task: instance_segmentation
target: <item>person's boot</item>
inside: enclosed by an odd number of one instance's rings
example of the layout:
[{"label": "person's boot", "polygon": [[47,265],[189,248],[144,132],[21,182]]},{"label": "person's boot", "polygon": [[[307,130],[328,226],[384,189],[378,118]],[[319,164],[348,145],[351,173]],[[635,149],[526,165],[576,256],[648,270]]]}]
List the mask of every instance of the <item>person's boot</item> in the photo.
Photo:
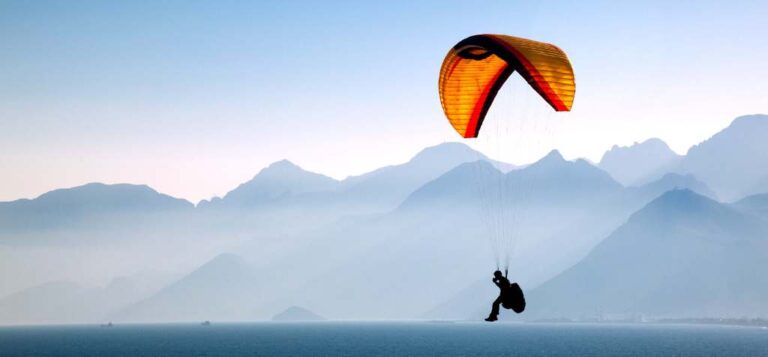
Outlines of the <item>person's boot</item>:
[{"label": "person's boot", "polygon": [[495,316],[490,316],[484,320],[490,322],[497,321],[497,317]]}]

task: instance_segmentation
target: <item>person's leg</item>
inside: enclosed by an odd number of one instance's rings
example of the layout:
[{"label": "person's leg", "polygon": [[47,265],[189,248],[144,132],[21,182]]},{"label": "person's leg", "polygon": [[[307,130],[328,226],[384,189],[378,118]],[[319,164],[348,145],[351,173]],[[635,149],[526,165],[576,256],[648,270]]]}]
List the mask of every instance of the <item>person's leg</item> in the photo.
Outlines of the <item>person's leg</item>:
[{"label": "person's leg", "polygon": [[500,310],[500,306],[502,301],[502,299],[500,295],[493,303],[492,308],[492,310],[487,320],[491,321],[495,321],[497,318]]}]

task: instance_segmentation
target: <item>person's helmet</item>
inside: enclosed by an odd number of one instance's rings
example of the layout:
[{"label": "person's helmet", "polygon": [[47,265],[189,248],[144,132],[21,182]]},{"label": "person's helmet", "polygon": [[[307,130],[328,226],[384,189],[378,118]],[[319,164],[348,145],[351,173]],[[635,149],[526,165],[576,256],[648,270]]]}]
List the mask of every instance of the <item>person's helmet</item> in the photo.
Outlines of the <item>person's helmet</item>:
[{"label": "person's helmet", "polygon": [[494,276],[498,278],[503,276],[501,271],[498,270],[494,272]]}]

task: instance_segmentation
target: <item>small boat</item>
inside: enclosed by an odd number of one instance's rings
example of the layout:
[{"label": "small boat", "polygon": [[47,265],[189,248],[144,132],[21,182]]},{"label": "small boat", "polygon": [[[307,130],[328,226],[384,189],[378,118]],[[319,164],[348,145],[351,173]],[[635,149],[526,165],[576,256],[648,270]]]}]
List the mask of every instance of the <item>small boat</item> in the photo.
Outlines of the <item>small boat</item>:
[{"label": "small boat", "polygon": [[207,320],[205,321],[204,321],[200,324],[203,326],[210,326],[211,324],[211,322]]}]

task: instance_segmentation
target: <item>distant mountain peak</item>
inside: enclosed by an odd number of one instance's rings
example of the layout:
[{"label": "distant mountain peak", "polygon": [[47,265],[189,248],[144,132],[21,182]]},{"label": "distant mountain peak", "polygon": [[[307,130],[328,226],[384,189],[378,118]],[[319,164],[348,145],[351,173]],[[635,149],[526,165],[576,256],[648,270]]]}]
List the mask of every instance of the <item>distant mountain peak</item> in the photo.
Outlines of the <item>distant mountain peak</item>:
[{"label": "distant mountain peak", "polygon": [[471,148],[464,143],[454,142],[446,142],[423,149],[414,156],[411,161],[419,161],[439,159],[444,159],[445,157],[456,156],[471,156],[476,157],[476,160],[487,159],[485,155]]},{"label": "distant mountain peak", "polygon": [[768,130],[768,115],[758,114],[748,115],[740,116],[731,121],[730,125],[712,136],[708,139],[698,144],[693,146],[688,150],[688,154],[695,153],[702,150],[702,146],[706,149],[707,145],[713,145],[734,144],[730,142],[733,141],[740,143],[750,138],[743,135],[762,137],[765,131]]},{"label": "distant mountain peak", "polygon": [[700,202],[709,201],[713,201],[689,189],[685,188],[677,188],[668,191],[663,194],[654,201],[660,204],[666,204],[673,203],[671,204],[683,203]]},{"label": "distant mountain peak", "polygon": [[543,157],[540,161],[548,160],[559,161],[561,162],[566,161],[562,155],[557,149],[552,149],[547,155]]},{"label": "distant mountain peak", "polygon": [[620,151],[626,151],[635,149],[640,148],[650,148],[672,152],[673,151],[669,148],[668,144],[659,138],[650,138],[640,142],[635,141],[632,145],[627,146],[613,145],[610,150],[603,155],[603,160],[606,156],[610,156],[610,155]]},{"label": "distant mountain peak", "polygon": [[437,201],[442,201],[446,199],[450,199],[455,195],[464,195],[468,192],[472,193],[476,192],[476,187],[479,187],[488,182],[499,182],[499,178],[505,175],[492,164],[485,160],[478,160],[476,161],[463,163],[457,166],[431,181],[427,182],[412,193],[404,200],[400,206],[406,209],[412,209],[416,207],[430,206],[434,205]]},{"label": "distant mountain peak", "polygon": [[533,184],[545,186],[549,186],[553,189],[563,189],[566,187],[578,187],[583,192],[587,192],[591,190],[612,190],[620,188],[622,186],[613,180],[608,173],[582,159],[571,161],[566,160],[558,150],[553,150],[536,162],[522,169],[512,171],[507,174],[508,179],[513,180],[527,180]]},{"label": "distant mountain peak", "polygon": [[657,138],[651,138],[641,142],[636,142],[629,146],[621,146],[615,145],[603,155],[598,165],[602,169],[607,171],[614,179],[625,185],[635,185],[639,183],[644,183],[659,177],[674,167],[680,161],[681,156],[671,150],[665,142]]},{"label": "distant mountain peak", "polygon": [[228,266],[231,267],[249,267],[248,263],[241,257],[237,255],[230,253],[221,253],[203,265],[201,268],[222,267]]},{"label": "distant mountain peak", "polygon": [[264,168],[250,180],[240,185],[225,195],[226,196],[215,204],[225,204],[235,202],[239,205],[246,204],[257,204],[298,194],[312,192],[329,191],[335,189],[339,182],[333,178],[306,170],[288,160],[280,160]]},{"label": "distant mountain peak", "polygon": [[298,306],[291,306],[285,310],[273,316],[272,321],[321,321],[326,319],[309,310]]},{"label": "distant mountain peak", "polygon": [[489,159],[483,154],[474,150],[465,144],[457,142],[448,142],[423,149],[405,163],[381,168],[359,176],[349,177],[342,182],[342,189],[348,197],[357,196],[356,200],[362,203],[361,198],[369,201],[364,206],[373,207],[378,206],[376,210],[388,210],[396,207],[423,185],[437,179],[444,174],[465,163]]},{"label": "distant mountain peak", "polygon": [[589,162],[583,159],[579,159],[572,161],[566,160],[558,150],[553,150],[537,161],[518,171],[522,173],[528,173],[549,174],[554,171],[559,171],[563,170],[571,172],[580,172],[585,173],[590,172],[600,176],[604,176],[610,180],[609,175],[599,168],[593,165]]},{"label": "distant mountain peak", "polygon": [[690,189],[686,188],[676,188],[665,192],[648,204],[645,209],[653,207],[662,207],[671,208],[677,210],[690,212],[702,207],[711,206],[721,206],[723,205]]},{"label": "distant mountain peak", "polygon": [[97,182],[93,182],[69,188],[58,189],[47,192],[39,196],[38,198],[42,199],[50,197],[59,197],[72,195],[76,195],[84,193],[95,194],[108,194],[112,192],[122,191],[143,192],[158,194],[158,192],[145,184],[127,184],[123,183],[113,184],[108,184]]},{"label": "distant mountain peak", "polygon": [[754,213],[764,217],[768,217],[768,193],[764,193],[762,194],[758,194],[745,197],[734,203],[731,205],[738,209],[743,210]]},{"label": "distant mountain peak", "polygon": [[717,219],[731,219],[735,213],[732,209],[718,202],[686,188],[669,190],[649,203],[643,208],[632,216],[645,217],[644,222],[651,221],[656,223],[661,222],[668,224],[678,223],[688,219],[701,219],[701,217],[717,217]]},{"label": "distant mountain peak", "polygon": [[757,114],[737,117],[728,127],[720,131],[708,139],[690,148],[680,164],[678,171],[686,173],[693,173],[698,178],[705,182],[724,200],[732,200],[752,194],[761,192],[763,188],[761,181],[768,176],[768,147],[768,143],[765,139],[768,134],[768,115]]},{"label": "distant mountain peak", "polygon": [[300,174],[304,173],[317,174],[308,171],[304,169],[292,162],[286,159],[284,159],[272,163],[266,167],[260,170],[258,174],[254,178],[258,177],[259,175],[272,174]]},{"label": "distant mountain peak", "polygon": [[658,192],[656,195],[670,190],[671,189],[688,189],[710,198],[717,198],[716,194],[704,183],[699,180],[691,174],[668,173],[656,180],[641,186],[634,186],[644,191],[653,193]]},{"label": "distant mountain peak", "polygon": [[526,169],[539,168],[545,168],[560,167],[564,165],[569,163],[562,155],[557,149],[551,151],[546,155],[537,161],[527,167]]},{"label": "distant mountain peak", "polygon": [[283,159],[278,161],[274,162],[267,167],[269,169],[294,169],[303,170],[303,169],[289,160],[287,159]]},{"label": "distant mountain peak", "polygon": [[[674,189],[666,192],[649,203],[630,217],[625,226],[630,226],[643,231],[663,231],[699,235],[704,234],[717,239],[743,239],[740,237],[749,237],[762,230],[764,226],[756,220],[739,212],[737,208],[721,203],[697,193],[689,189]],[[728,233],[721,230],[727,227]],[[678,227],[684,227],[681,232]],[[762,237],[762,233],[757,236]]]},{"label": "distant mountain peak", "polygon": [[754,125],[768,125],[768,115],[762,114],[752,114],[740,116],[734,119],[728,127],[744,127]]},{"label": "distant mountain peak", "polygon": [[94,182],[74,187],[54,190],[45,193],[32,200],[25,199],[9,202],[0,202],[4,206],[19,204],[41,208],[53,208],[75,210],[91,208],[104,210],[109,209],[148,209],[189,208],[193,207],[192,203],[160,193],[146,185],[124,184],[107,184]]},{"label": "distant mountain peak", "polygon": [[477,181],[484,177],[497,177],[505,174],[501,171],[490,162],[485,160],[478,160],[476,161],[463,163],[452,169],[447,172],[433,181],[448,179],[449,180],[462,180],[462,178],[471,177]]}]

